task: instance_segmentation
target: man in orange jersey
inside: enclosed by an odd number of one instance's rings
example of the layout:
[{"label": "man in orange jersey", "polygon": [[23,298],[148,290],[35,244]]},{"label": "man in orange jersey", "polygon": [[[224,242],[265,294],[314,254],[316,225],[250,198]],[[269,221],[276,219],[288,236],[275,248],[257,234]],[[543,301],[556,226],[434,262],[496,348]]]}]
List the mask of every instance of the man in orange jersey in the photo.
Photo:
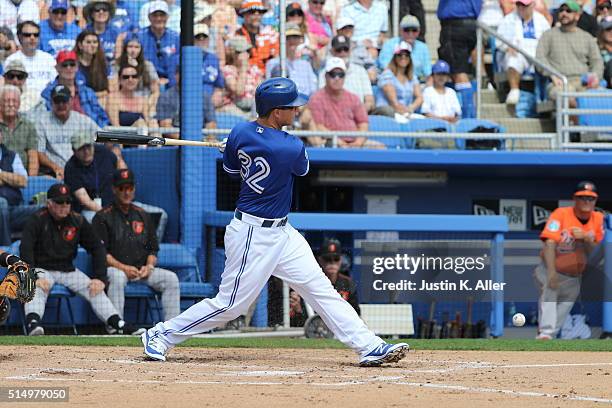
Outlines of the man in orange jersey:
[{"label": "man in orange jersey", "polygon": [[272,26],[265,26],[261,24],[262,15],[268,11],[261,0],[244,0],[241,5],[239,11],[239,15],[243,17],[244,21],[243,25],[234,33],[239,36],[244,36],[252,47],[249,51],[250,55],[249,61],[249,65],[257,65],[263,73],[266,71],[265,65],[268,60],[278,55],[279,47],[279,36]]},{"label": "man in orange jersey", "polygon": [[539,309],[539,328],[537,338],[545,340],[555,338],[571,309],[580,291],[582,274],[585,272],[588,256],[598,243],[602,242],[604,235],[604,218],[602,213],[594,211],[598,196],[596,187],[592,182],[583,181],[578,184],[574,193],[574,207],[559,207],[552,212],[540,236],[544,244],[541,254],[542,261],[535,270],[534,275],[540,290]]}]

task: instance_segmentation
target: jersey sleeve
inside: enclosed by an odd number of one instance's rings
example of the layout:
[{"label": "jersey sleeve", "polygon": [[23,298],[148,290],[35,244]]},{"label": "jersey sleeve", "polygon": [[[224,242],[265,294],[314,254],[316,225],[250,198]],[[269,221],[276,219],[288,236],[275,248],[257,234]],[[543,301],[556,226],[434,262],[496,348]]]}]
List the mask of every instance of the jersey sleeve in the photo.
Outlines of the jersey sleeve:
[{"label": "jersey sleeve", "polygon": [[229,135],[223,155],[223,169],[232,176],[238,176],[240,173],[240,163],[236,152],[235,145],[235,141],[236,137],[233,131]]},{"label": "jersey sleeve", "polygon": [[604,228],[604,217],[602,213],[596,212],[596,221],[595,240],[598,244],[599,243],[603,241],[605,233]]},{"label": "jersey sleeve", "polygon": [[563,216],[561,211],[557,208],[550,216],[543,230],[540,235],[540,239],[543,241],[550,239],[558,243],[561,241],[561,234],[563,222]]},{"label": "jersey sleeve", "polygon": [[298,156],[294,162],[292,168],[292,173],[297,176],[305,176],[309,171],[309,162],[308,155],[306,151],[305,147],[302,143],[302,146],[300,152]]}]

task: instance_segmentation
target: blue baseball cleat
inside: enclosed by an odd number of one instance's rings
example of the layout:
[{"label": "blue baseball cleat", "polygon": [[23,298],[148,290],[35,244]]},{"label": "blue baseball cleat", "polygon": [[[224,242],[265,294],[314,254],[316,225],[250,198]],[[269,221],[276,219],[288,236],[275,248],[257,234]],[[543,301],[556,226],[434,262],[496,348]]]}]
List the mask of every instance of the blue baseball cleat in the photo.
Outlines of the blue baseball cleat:
[{"label": "blue baseball cleat", "polygon": [[359,365],[362,367],[376,367],[386,363],[394,363],[399,361],[404,358],[409,349],[409,345],[405,343],[390,344],[388,343],[382,343],[373,350],[361,358]]},{"label": "blue baseball cleat", "polygon": [[146,331],[141,335],[141,339],[144,347],[144,352],[147,357],[152,360],[161,361],[166,361],[165,354],[168,348],[160,339],[156,337],[152,337],[155,331],[148,333],[151,329]]}]

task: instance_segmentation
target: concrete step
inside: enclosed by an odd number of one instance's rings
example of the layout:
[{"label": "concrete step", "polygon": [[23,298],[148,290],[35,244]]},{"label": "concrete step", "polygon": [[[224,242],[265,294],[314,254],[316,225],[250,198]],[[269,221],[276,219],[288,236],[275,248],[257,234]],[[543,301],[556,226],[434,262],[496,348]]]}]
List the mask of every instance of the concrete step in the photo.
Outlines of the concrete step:
[{"label": "concrete step", "polygon": [[[555,124],[553,120],[549,119],[525,118],[512,118],[510,119],[499,119],[496,122],[505,127],[507,133],[527,133],[531,134],[544,133],[555,133]],[[514,140],[507,143],[507,150],[550,150],[550,141],[543,139],[541,140]]]},{"label": "concrete step", "polygon": [[515,114],[514,107],[508,107],[507,105],[500,103],[483,103],[481,106],[481,118],[484,119],[498,120],[502,118],[514,118]]},{"label": "concrete step", "polygon": [[486,104],[496,104],[500,103],[496,90],[483,89],[481,92],[481,103]]}]

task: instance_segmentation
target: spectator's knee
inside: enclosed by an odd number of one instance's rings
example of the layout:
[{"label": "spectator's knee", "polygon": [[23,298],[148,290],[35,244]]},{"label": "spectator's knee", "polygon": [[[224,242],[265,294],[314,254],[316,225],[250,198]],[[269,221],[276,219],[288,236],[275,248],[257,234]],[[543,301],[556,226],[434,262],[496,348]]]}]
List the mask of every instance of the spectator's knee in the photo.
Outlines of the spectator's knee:
[{"label": "spectator's knee", "polygon": [[127,277],[124,272],[116,268],[108,268],[107,271],[108,278],[109,280],[109,284],[112,286],[126,286],[126,285],[128,281]]}]

